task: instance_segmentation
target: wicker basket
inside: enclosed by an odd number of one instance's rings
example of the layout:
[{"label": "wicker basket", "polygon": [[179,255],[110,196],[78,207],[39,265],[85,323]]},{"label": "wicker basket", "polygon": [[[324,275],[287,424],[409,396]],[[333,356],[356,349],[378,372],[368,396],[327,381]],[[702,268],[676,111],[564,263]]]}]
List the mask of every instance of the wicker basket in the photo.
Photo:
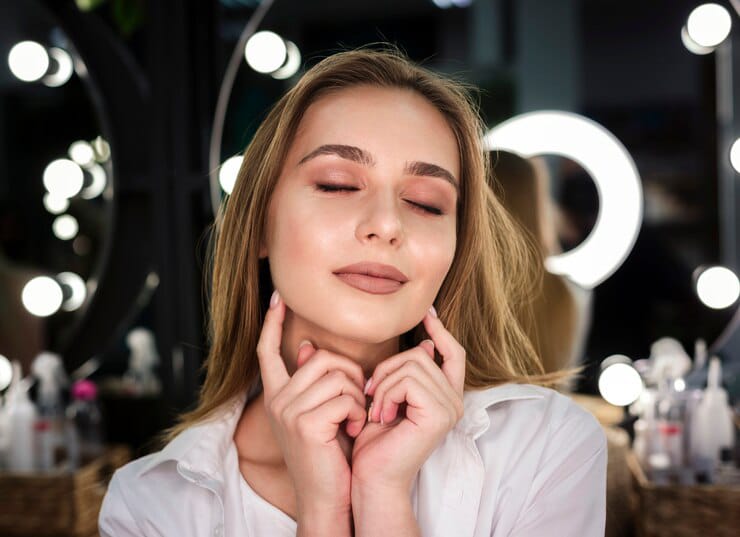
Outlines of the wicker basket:
[{"label": "wicker basket", "polygon": [[740,487],[719,485],[659,485],[649,482],[633,451],[629,450],[627,454],[627,461],[633,480],[633,497],[634,507],[637,514],[636,533],[638,537],[694,537],[698,535],[710,535],[714,537],[736,537],[740,529]]},{"label": "wicker basket", "polygon": [[130,449],[123,445],[107,446],[103,455],[83,465],[75,473],[59,472],[42,474],[34,473],[14,473],[0,472],[0,535],[10,537],[90,537],[97,534],[97,520],[102,501],[107,489],[107,483],[115,470],[131,459]]}]

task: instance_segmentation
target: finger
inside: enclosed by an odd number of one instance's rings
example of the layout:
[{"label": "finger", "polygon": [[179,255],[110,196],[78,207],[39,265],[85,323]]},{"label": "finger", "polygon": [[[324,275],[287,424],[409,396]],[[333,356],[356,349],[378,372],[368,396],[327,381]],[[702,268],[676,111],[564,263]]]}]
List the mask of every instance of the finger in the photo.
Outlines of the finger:
[{"label": "finger", "polygon": [[267,310],[256,349],[266,401],[268,400],[288,383],[290,378],[281,354],[282,331],[285,314],[285,305],[277,290],[275,290],[272,297],[278,301],[274,306],[271,298],[271,306]]},{"label": "finger", "polygon": [[311,356],[300,368],[296,370],[291,378],[290,382],[280,394],[281,400],[284,396],[286,401],[291,401],[297,394],[302,392],[329,372],[337,369],[342,371],[362,389],[364,385],[364,374],[361,366],[347,357],[333,353],[324,349],[317,349]]},{"label": "finger", "polygon": [[403,402],[407,402],[406,418],[417,426],[421,424],[423,419],[440,412],[446,419],[441,421],[447,429],[452,428],[455,422],[451,410],[437,399],[434,394],[419,378],[407,375],[391,386],[384,397],[384,407],[382,417],[384,424],[395,420],[397,407]]},{"label": "finger", "polygon": [[416,361],[432,378],[437,383],[438,389],[448,393],[450,396],[454,397],[455,393],[448,380],[440,368],[433,360],[434,354],[434,343],[430,340],[424,340],[416,346],[385,360],[378,365],[373,372],[367,394],[375,398],[377,387],[383,382],[386,377],[402,367],[406,363],[410,361]]},{"label": "finger", "polygon": [[336,439],[338,429],[342,422],[347,420],[347,433],[355,437],[365,425],[366,415],[364,407],[358,404],[355,398],[347,393],[329,400],[317,407],[304,413],[298,417],[299,428],[307,428],[306,435],[312,436],[318,433],[324,441]]},{"label": "finger", "polygon": [[443,360],[442,369],[456,393],[462,394],[464,389],[466,360],[466,351],[460,344],[444,326],[439,318],[429,312],[428,311],[423,320],[424,325],[427,332],[432,339]]},{"label": "finger", "polygon": [[[411,377],[428,387],[434,398],[442,405],[450,405],[452,401],[440,388],[439,384],[435,382],[423,367],[416,360],[409,360],[399,368],[392,372],[380,382],[373,398],[373,420],[376,416],[378,421],[382,421],[385,417],[397,415],[398,405],[404,401],[396,402],[388,399],[387,394],[391,387],[395,385],[406,377]],[[437,368],[438,374],[442,375],[445,383],[448,384],[441,371]],[[448,386],[447,391],[452,391],[451,387]]]},{"label": "finger", "polygon": [[318,407],[332,399],[346,394],[352,396],[364,409],[365,401],[365,397],[360,388],[342,370],[333,370],[311,385],[305,390],[296,396],[293,400],[286,408],[283,413],[284,418],[289,421],[300,415],[310,411]]},{"label": "finger", "polygon": [[307,340],[302,340],[299,345],[298,350],[296,361],[296,369],[299,368],[309,360],[311,356],[315,354],[316,350],[312,343]]}]

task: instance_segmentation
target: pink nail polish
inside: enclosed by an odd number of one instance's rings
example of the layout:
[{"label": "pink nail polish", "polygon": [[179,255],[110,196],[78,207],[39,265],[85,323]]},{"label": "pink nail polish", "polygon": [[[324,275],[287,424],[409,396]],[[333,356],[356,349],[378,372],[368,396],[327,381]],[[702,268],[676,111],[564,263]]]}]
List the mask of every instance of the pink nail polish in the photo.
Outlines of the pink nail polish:
[{"label": "pink nail polish", "polygon": [[433,317],[438,318],[436,310],[432,304],[429,309],[429,312]]},{"label": "pink nail polish", "polygon": [[367,381],[364,388],[363,392],[366,396],[372,384],[372,377],[370,377]]},{"label": "pink nail polish", "polygon": [[278,305],[280,298],[280,296],[277,290],[278,289],[275,289],[271,297],[270,303],[270,307],[273,308]]}]

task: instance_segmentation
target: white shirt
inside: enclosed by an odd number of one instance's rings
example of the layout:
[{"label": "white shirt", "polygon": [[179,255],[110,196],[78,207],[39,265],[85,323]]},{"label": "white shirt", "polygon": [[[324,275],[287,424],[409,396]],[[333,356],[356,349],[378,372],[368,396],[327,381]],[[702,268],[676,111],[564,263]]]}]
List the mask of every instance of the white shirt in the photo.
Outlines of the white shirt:
[{"label": "white shirt", "polygon": [[[603,537],[605,531],[607,450],[605,433],[594,416],[564,395],[552,389],[526,384],[508,384],[464,394],[465,414],[420,468],[410,498],[423,537],[539,537],[550,534],[559,537]],[[295,536],[296,524],[290,517],[252,491],[239,471],[233,434],[245,403],[254,393],[235,398],[216,419],[186,429],[161,450],[128,463],[113,474],[99,516],[99,529],[102,537],[149,536]]]}]

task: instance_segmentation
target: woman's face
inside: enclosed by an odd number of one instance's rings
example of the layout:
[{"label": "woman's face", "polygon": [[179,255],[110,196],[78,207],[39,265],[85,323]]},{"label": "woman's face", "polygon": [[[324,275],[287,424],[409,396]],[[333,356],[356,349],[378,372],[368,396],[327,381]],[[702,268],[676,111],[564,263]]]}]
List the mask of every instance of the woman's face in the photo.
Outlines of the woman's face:
[{"label": "woman's face", "polygon": [[[456,211],[460,170],[457,140],[440,112],[421,95],[408,90],[358,86],[323,96],[307,109],[291,146],[269,206],[266,239],[260,255],[269,257],[272,280],[289,308],[285,323],[291,325],[289,332],[316,343],[329,338],[340,348],[337,338],[357,344],[387,343],[417,325],[433,302],[452,263],[456,244]],[[361,262],[392,265],[408,279],[391,293],[376,294],[354,287],[336,273],[338,269]],[[350,190],[330,191],[320,185],[346,188]]]}]

